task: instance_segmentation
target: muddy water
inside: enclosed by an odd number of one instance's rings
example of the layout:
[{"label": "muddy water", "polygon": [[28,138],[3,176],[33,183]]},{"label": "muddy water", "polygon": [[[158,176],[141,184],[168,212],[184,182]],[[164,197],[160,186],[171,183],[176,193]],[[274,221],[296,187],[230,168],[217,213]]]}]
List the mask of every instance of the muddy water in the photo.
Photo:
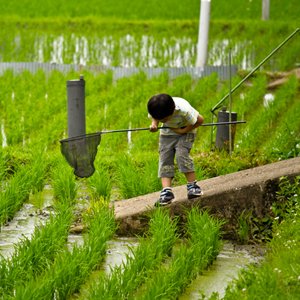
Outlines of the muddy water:
[{"label": "muddy water", "polygon": [[30,238],[34,231],[35,227],[41,224],[45,224],[50,215],[52,207],[51,208],[52,196],[50,190],[46,187],[42,192],[34,196],[30,197],[29,202],[24,204],[22,208],[19,210],[11,221],[1,226],[0,235],[0,253],[5,259],[11,256],[14,250],[14,245],[18,243],[25,238]]},{"label": "muddy water", "polygon": [[[258,263],[262,258],[262,253],[257,251],[256,247],[254,248],[247,246],[237,246],[226,240],[217,258],[209,269],[203,272],[203,274],[197,277],[187,289],[183,295],[178,299],[183,300],[202,299],[202,295],[208,298],[213,292],[218,292],[220,296],[223,296],[227,285],[235,278],[237,278],[239,271],[251,263]],[[107,258],[105,262],[105,268],[108,272],[111,267],[121,264],[126,258],[126,254],[129,254],[128,246],[135,247],[137,244],[137,239],[129,238],[124,238],[120,239],[116,239],[110,242],[108,246]]]},{"label": "muddy water", "polygon": [[203,294],[205,299],[211,296],[215,292],[219,293],[220,297],[223,297],[227,286],[233,279],[237,278],[238,274],[242,268],[244,268],[251,263],[258,263],[262,258],[262,253],[257,252],[256,248],[251,248],[248,246],[239,246],[238,248],[232,243],[227,241],[224,244],[222,249],[214,262],[211,266],[195,279],[185,292],[179,299],[183,300],[202,299]]}]

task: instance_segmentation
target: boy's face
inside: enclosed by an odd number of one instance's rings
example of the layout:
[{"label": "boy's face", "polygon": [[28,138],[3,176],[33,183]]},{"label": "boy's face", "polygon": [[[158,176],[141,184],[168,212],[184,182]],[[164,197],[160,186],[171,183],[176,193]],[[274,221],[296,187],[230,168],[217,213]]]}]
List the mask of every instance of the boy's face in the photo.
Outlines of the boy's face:
[{"label": "boy's face", "polygon": [[158,121],[162,123],[166,123],[167,121],[171,119],[172,115],[170,115],[162,119],[158,120]]}]

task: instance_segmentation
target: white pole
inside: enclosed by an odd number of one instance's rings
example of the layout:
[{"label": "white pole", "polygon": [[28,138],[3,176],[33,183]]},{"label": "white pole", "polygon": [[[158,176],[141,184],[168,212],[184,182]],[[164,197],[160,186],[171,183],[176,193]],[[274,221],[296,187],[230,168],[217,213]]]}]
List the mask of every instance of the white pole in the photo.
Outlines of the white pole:
[{"label": "white pole", "polygon": [[262,0],[262,20],[267,20],[269,19],[270,11],[270,0]]},{"label": "white pole", "polygon": [[201,0],[200,9],[200,17],[199,24],[198,37],[197,52],[196,67],[200,67],[202,68],[206,65],[207,61],[208,38],[209,29],[210,15],[210,6],[211,0]]}]

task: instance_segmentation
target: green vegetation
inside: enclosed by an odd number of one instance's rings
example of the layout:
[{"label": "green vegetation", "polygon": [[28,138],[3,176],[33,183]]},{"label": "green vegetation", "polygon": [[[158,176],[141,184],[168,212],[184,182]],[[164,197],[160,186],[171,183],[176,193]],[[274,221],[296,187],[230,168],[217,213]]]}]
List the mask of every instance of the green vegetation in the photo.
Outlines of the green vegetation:
[{"label": "green vegetation", "polygon": [[[8,2],[0,1],[0,23],[1,51],[0,62],[42,62],[71,64],[132,67],[146,67],[195,66],[200,10],[200,1],[191,0],[185,1],[162,1],[152,0],[147,2],[123,0],[103,1],[93,0],[88,3],[68,1],[45,1],[41,7],[38,1],[25,1],[26,4],[20,5],[17,0]],[[270,20],[261,22],[261,1],[237,0],[212,0],[211,5],[211,22],[209,35],[208,64],[213,65],[219,64],[228,65],[228,52],[232,50],[232,63],[243,69],[251,69],[265,58],[271,51],[299,26],[299,10],[297,0],[292,0],[287,3],[277,0],[271,2]],[[264,69],[281,70],[294,68],[299,62],[299,38],[291,41],[265,64]]]},{"label": "green vegetation", "polygon": [[24,285],[20,285],[16,287],[15,295],[15,299],[51,299],[54,297],[61,299],[65,299],[78,291],[80,287],[87,279],[89,274],[99,265],[104,258],[106,253],[106,242],[111,239],[115,231],[116,227],[113,213],[105,203],[97,202],[91,208],[85,219],[85,223],[89,230],[88,234],[84,238],[84,244],[81,246],[74,245],[71,251],[66,248],[62,249],[61,253],[56,257],[52,265],[48,265],[39,276],[31,277],[29,282]]},{"label": "green vegetation", "polygon": [[45,165],[43,161],[39,158],[34,161],[30,161],[29,163],[24,166],[19,166],[19,168],[12,177],[7,180],[3,182],[3,189],[0,194],[0,225],[5,224],[5,222],[9,221],[22,206],[24,202],[28,199],[31,192],[37,192],[43,189],[44,185],[45,169]]},{"label": "green vegetation", "polygon": [[219,251],[220,245],[220,230],[222,223],[211,218],[207,212],[201,212],[196,208],[192,208],[187,214],[187,235],[188,241],[180,247],[169,264],[161,266],[151,279],[147,281],[145,285],[142,289],[142,295],[138,295],[137,299],[172,299],[176,298],[181,294],[191,281],[213,261]]},{"label": "green vegetation", "polygon": [[144,284],[148,276],[155,272],[159,265],[165,262],[172,252],[172,249],[178,237],[176,233],[177,225],[175,221],[172,221],[167,210],[157,209],[151,216],[148,233],[147,235],[139,240],[139,245],[135,248],[131,248],[131,253],[126,256],[126,262],[125,262],[111,270],[111,274],[100,276],[96,283],[91,286],[88,295],[83,296],[84,299],[127,299],[132,298],[137,289]]},{"label": "green vegetation", "polygon": [[[65,86],[67,80],[79,78],[79,74],[72,72],[65,74],[57,71],[47,74],[41,71],[32,74],[27,71],[16,75],[8,71],[0,77],[1,89],[1,104],[0,118],[2,122],[2,132],[0,139],[4,145],[1,152],[2,176],[4,184],[7,188],[2,191],[1,197],[8,198],[9,186],[13,183],[20,185],[29,176],[28,188],[22,187],[22,192],[17,192],[18,197],[25,196],[18,201],[11,197],[13,204],[18,210],[29,195],[31,190],[40,191],[52,172],[56,172],[52,182],[56,181],[54,192],[56,197],[74,197],[75,188],[71,173],[65,173],[71,170],[60,153],[59,140],[65,137],[67,124]],[[211,141],[211,128],[207,127],[200,128],[192,154],[195,158],[197,175],[200,180],[279,160],[297,156],[299,152],[300,129],[298,104],[299,95],[297,78],[292,76],[276,90],[268,90],[268,84],[274,80],[263,72],[259,72],[256,77],[249,79],[247,84],[233,94],[233,108],[238,114],[238,119],[245,119],[248,123],[236,126],[235,147],[231,157],[226,152],[212,151],[216,130]],[[82,71],[86,82],[86,132],[90,133],[106,130],[148,127],[150,123],[146,112],[146,101],[155,93],[166,92],[184,97],[190,101],[204,117],[206,122],[210,122],[212,117],[210,110],[221,97],[227,93],[227,83],[219,80],[216,73],[204,78],[195,79],[185,74],[172,79],[166,72],[151,78],[142,72],[132,76],[113,81],[111,71],[96,74],[86,71]],[[88,184],[92,198],[102,197],[117,200],[157,191],[161,188],[157,176],[158,154],[157,156],[158,134],[146,131],[126,133],[108,133],[102,135],[95,162],[96,173],[83,184]],[[2,203],[3,222],[12,217],[13,213],[7,215],[9,206],[3,199]],[[274,100],[267,105],[263,104],[266,93],[272,93]],[[176,174],[174,184],[184,184],[185,180],[180,174]],[[64,187],[68,179],[68,190],[62,190],[60,186]],[[242,78],[235,76],[232,81],[237,82]],[[13,178],[21,171],[20,180]],[[27,171],[27,166],[35,169],[31,172]],[[41,159],[32,159],[33,153]],[[47,149],[44,154],[40,149]],[[223,105],[229,105],[226,100]]]},{"label": "green vegetation", "polygon": [[[20,6],[18,0],[12,0],[8,3],[2,0],[0,2],[0,15],[5,16],[17,16],[25,18],[44,18],[67,17],[71,18],[78,17],[94,16],[103,19],[147,20],[155,20],[164,19],[179,20],[198,19],[200,10],[200,1],[191,0],[181,1],[163,0],[165,1],[151,0],[146,2],[125,0],[90,0],[88,5],[84,2],[67,0],[62,2],[58,0],[45,0],[41,6],[39,0],[24,0]],[[261,19],[261,1],[237,0],[211,0],[211,11],[212,19],[228,20],[233,19],[237,20],[242,19]],[[286,20],[287,16],[291,20],[299,20],[299,10],[297,0],[291,0],[284,4],[279,0],[273,0],[270,7],[270,13],[271,19],[278,20]]]},{"label": "green vegetation", "polygon": [[[260,299],[264,298],[269,299],[298,299],[300,291],[299,277],[300,271],[300,238],[299,233],[300,219],[300,212],[299,208],[300,198],[300,176],[292,183],[285,178],[282,179],[281,188],[278,194],[278,200],[285,203],[280,212],[280,219],[278,214],[277,224],[274,224],[273,234],[274,234],[272,241],[268,245],[268,251],[265,259],[260,266],[253,266],[246,270],[242,271],[237,281],[236,281],[228,287],[224,299]],[[211,299],[219,299],[217,295],[213,295]]]},{"label": "green vegetation", "polygon": [[15,246],[15,251],[11,258],[6,260],[2,258],[0,262],[0,275],[1,279],[0,286],[0,297],[4,298],[5,297],[12,297],[17,286],[22,286],[32,279],[44,272],[45,268],[51,266],[56,256],[60,254],[65,244],[73,217],[72,204],[69,198],[60,197],[59,200],[55,206],[56,210],[50,217],[49,221],[44,226],[36,227],[31,239],[23,238],[21,242]]}]

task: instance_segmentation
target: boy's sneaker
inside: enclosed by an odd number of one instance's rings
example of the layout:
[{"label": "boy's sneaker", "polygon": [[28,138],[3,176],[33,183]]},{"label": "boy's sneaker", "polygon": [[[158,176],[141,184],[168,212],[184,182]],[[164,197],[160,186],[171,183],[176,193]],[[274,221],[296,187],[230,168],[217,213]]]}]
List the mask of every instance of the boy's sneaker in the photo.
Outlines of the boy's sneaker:
[{"label": "boy's sneaker", "polygon": [[165,188],[161,191],[159,200],[155,203],[155,206],[163,206],[169,204],[174,199],[174,195],[171,188]]},{"label": "boy's sneaker", "polygon": [[191,199],[199,197],[202,195],[203,195],[203,193],[200,187],[200,186],[197,185],[196,181],[192,183],[188,183],[187,186],[187,193],[188,199]]}]

